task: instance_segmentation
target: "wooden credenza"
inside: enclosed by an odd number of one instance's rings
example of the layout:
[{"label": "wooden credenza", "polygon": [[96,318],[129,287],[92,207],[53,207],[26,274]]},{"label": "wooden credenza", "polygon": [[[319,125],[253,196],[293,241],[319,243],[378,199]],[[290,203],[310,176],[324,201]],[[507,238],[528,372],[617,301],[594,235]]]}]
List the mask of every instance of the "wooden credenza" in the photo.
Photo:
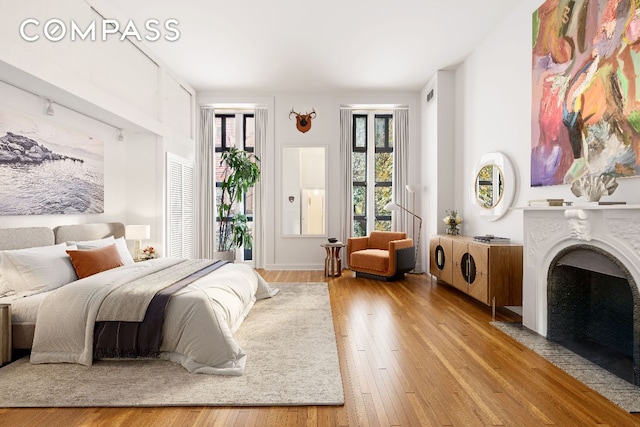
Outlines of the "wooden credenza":
[{"label": "wooden credenza", "polygon": [[430,239],[430,273],[442,281],[460,290],[485,304],[493,306],[522,306],[523,245],[508,243],[485,243],[474,241],[472,237],[466,236],[436,235]]}]

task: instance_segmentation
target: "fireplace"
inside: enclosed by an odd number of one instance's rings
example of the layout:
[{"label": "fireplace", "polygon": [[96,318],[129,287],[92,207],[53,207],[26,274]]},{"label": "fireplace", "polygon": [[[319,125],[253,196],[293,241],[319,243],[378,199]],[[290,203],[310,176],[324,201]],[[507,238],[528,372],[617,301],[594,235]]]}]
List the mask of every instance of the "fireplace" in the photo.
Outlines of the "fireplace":
[{"label": "fireplace", "polygon": [[640,206],[623,205],[619,206],[591,206],[579,209],[568,207],[524,208],[525,248],[523,295],[523,324],[631,383],[640,386],[640,292],[638,288],[640,260]]},{"label": "fireplace", "polygon": [[625,266],[611,255],[596,247],[588,245],[575,245],[567,248],[559,252],[551,263],[547,283],[547,338],[558,343],[634,385],[640,385],[638,365],[638,326],[633,307],[640,307],[638,289]]}]

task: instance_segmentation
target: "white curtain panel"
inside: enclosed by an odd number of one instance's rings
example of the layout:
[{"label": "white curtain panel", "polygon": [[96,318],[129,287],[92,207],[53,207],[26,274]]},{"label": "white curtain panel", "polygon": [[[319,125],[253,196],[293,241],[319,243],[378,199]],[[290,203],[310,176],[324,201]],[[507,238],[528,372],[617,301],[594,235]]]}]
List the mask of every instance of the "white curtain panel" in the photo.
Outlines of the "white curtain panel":
[{"label": "white curtain panel", "polygon": [[196,211],[196,233],[195,256],[199,258],[210,259],[214,258],[216,221],[215,190],[215,110],[210,107],[201,107],[199,148],[196,158],[196,174],[197,178],[196,191],[197,206]]},{"label": "white curtain panel", "polygon": [[[265,253],[264,246],[266,242],[265,211],[264,195],[267,195],[266,180],[261,174],[261,178],[258,183],[255,196],[254,235],[254,258],[257,268],[264,268],[265,262]],[[264,170],[262,164],[266,150],[268,114],[267,108],[257,108],[255,111],[255,154],[261,160],[260,165],[261,172]]]},{"label": "white curtain panel", "polygon": [[[395,203],[406,209],[413,211],[414,207],[409,205],[409,199],[406,187],[408,183],[408,163],[409,123],[409,113],[407,108],[398,108],[393,111],[394,149],[393,186],[394,192],[393,199]],[[397,211],[392,214],[392,229],[402,231],[406,231],[409,236],[415,239],[411,234],[413,216],[403,211]]]},{"label": "white curtain panel", "polygon": [[340,196],[341,204],[340,238],[346,243],[347,238],[352,236],[353,224],[352,165],[353,124],[352,108],[341,107],[340,114],[340,136],[341,178],[341,192]]}]

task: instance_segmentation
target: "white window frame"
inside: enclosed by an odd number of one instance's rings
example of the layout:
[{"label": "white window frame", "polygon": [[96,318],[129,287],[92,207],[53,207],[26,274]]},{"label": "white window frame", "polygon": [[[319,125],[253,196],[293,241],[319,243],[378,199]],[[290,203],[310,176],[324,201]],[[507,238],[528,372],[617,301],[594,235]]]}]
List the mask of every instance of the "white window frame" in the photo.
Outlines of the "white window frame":
[{"label": "white window frame", "polygon": [[[387,110],[354,110],[351,116],[362,115],[367,115],[367,131],[366,164],[367,169],[366,184],[366,234],[368,234],[375,229],[376,218],[375,207],[375,176],[375,156],[376,152],[375,141],[375,119],[376,115],[392,115],[394,112]],[[393,195],[393,181],[391,187]],[[352,212],[353,210],[353,199],[352,202]],[[393,147],[395,153],[395,143]],[[355,127],[355,119],[353,125]],[[351,149],[353,153],[353,145]]]}]

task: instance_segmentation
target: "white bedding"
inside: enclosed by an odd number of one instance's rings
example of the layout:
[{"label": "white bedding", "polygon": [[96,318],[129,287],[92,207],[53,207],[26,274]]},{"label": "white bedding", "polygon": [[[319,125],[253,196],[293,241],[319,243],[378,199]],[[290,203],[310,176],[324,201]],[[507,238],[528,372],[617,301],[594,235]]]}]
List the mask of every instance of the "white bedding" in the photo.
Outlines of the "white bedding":
[{"label": "white bedding", "polygon": [[[243,264],[227,264],[178,291],[171,297],[167,306],[163,328],[163,338],[160,357],[182,364],[189,372],[225,375],[242,375],[247,357],[234,340],[233,335],[257,299],[266,298],[276,294],[251,267]],[[76,281],[50,292],[41,302],[38,312],[31,358],[31,363],[77,363],[91,366],[93,359],[93,333],[96,315],[102,301],[112,288],[125,278],[149,273],[165,267],[170,260],[163,258],[140,263],[126,265]]]},{"label": "white bedding", "polygon": [[30,293],[26,295],[16,295],[0,298],[0,304],[11,304],[11,311],[12,323],[13,325],[20,324],[35,324],[39,307],[42,301],[51,291],[39,293],[34,295]]}]

